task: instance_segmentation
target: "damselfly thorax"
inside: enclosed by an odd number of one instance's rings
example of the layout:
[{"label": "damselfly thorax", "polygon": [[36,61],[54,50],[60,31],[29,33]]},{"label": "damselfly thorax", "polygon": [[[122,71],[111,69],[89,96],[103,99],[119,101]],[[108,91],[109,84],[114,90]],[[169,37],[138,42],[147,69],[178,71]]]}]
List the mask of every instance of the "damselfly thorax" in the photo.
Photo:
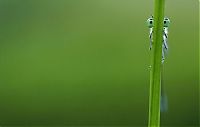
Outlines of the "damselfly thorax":
[{"label": "damselfly thorax", "polygon": [[[164,18],[163,23],[163,37],[162,52],[162,63],[164,63],[165,57],[166,52],[167,54],[168,46],[168,29],[170,22],[169,18]],[[152,16],[147,20],[147,24],[149,28],[149,32],[150,44],[150,50],[152,49],[153,43],[153,33],[154,23],[153,16]]]}]

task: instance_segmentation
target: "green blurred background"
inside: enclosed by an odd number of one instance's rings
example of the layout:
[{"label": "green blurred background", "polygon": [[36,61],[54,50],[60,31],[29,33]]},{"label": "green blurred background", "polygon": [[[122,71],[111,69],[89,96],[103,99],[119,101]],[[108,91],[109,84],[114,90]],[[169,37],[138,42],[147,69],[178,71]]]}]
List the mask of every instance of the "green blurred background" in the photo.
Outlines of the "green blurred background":
[{"label": "green blurred background", "polygon": [[[150,63],[148,29],[145,23],[147,19],[153,12],[153,0],[0,0],[0,91],[0,125],[4,126],[9,125],[45,125],[98,126],[147,126],[148,118],[149,71],[148,67]],[[199,17],[198,0],[166,0],[166,14],[171,20],[171,24],[169,30],[169,52],[165,63],[164,74],[164,83],[169,103],[168,112],[161,114],[161,126],[198,126],[199,116],[199,75],[198,58]]]}]

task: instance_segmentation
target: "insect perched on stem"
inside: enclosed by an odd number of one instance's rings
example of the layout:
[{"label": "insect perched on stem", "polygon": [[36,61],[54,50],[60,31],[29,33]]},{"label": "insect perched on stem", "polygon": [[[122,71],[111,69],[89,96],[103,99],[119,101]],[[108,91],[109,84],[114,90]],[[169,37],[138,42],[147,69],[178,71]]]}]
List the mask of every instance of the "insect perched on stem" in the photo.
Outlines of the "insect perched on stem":
[{"label": "insect perched on stem", "polygon": [[[162,51],[162,58],[161,63],[162,61],[162,66],[163,66],[165,59],[165,54],[167,53],[168,49],[168,29],[170,22],[169,18],[167,18],[165,17],[163,21],[163,36]],[[163,112],[167,111],[168,106],[167,97],[164,90],[163,83],[163,74],[160,76],[162,77],[161,82],[161,99],[160,108],[161,112]],[[150,46],[150,50],[152,49],[153,43],[153,32],[154,20],[152,15],[147,21],[147,25],[149,29]]]}]

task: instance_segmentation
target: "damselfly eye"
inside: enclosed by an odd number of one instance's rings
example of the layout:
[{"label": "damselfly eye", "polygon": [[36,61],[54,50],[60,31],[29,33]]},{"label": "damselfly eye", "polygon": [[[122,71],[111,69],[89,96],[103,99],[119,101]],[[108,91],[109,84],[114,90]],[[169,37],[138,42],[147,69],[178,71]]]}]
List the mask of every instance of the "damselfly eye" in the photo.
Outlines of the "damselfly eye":
[{"label": "damselfly eye", "polygon": [[164,18],[164,22],[162,23],[164,23],[164,27],[169,27],[170,22],[169,18]]},{"label": "damselfly eye", "polygon": [[153,26],[153,18],[152,17],[148,19],[147,22],[147,26],[150,28],[154,27]]}]

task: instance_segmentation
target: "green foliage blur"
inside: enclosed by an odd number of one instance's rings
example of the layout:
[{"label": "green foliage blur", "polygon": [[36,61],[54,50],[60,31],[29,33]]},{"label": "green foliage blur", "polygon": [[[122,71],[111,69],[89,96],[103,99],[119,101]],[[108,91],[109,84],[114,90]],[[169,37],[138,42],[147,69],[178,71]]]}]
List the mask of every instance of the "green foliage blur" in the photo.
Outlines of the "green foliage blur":
[{"label": "green foliage blur", "polygon": [[[153,12],[153,0],[148,1],[146,0],[0,0],[0,110],[0,125],[4,126],[9,125],[23,125],[27,126],[34,125],[56,125],[115,126],[146,126],[148,117],[149,74],[149,66],[150,60],[148,30],[146,25],[146,21]],[[199,88],[198,84],[199,76],[198,38],[199,34],[198,27],[199,22],[198,15],[198,1],[192,0],[183,1],[181,0],[166,1],[166,16],[170,18],[171,22],[169,29],[169,50],[164,67],[164,84],[168,97],[169,107],[168,112],[161,114],[161,121],[162,125],[171,126],[180,126],[189,125],[198,126],[199,114]]]}]

